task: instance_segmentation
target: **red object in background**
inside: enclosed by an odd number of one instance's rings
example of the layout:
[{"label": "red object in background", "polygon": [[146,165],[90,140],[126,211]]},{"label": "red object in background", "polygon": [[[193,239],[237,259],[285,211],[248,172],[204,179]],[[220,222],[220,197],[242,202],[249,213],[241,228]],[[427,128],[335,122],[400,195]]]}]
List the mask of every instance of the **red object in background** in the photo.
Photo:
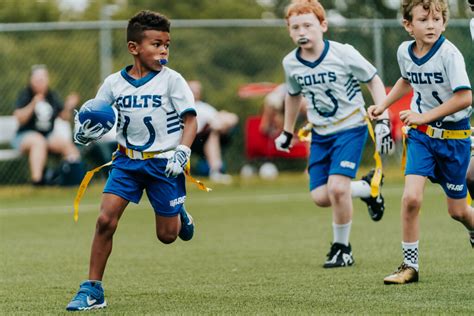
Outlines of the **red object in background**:
[{"label": "red object in background", "polygon": [[[389,111],[391,127],[392,132],[392,136],[395,141],[401,141],[402,137],[402,128],[404,124],[401,121],[399,117],[399,111],[410,109],[411,100],[413,96],[413,90],[411,92],[405,95],[400,99],[391,105],[388,110]],[[391,86],[386,89],[387,94],[391,89]]]},{"label": "red object in background", "polygon": [[275,89],[278,85],[279,84],[268,82],[260,82],[256,83],[251,83],[243,85],[239,87],[238,94],[240,98],[245,99],[255,97],[265,96],[266,95]]},{"label": "red object in background", "polygon": [[309,154],[309,143],[301,142],[298,140],[294,141],[293,146],[289,153],[278,151],[275,146],[274,141],[275,137],[271,138],[261,133],[259,129],[261,118],[260,116],[251,116],[246,119],[245,134],[245,150],[247,159],[262,158],[281,158],[300,159],[307,158]]}]

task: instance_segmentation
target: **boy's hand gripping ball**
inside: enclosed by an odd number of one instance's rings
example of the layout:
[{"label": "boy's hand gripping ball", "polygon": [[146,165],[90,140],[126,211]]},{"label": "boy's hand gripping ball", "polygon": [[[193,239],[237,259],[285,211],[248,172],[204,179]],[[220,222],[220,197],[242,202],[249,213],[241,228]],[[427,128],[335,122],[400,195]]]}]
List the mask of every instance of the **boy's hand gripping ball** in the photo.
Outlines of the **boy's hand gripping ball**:
[{"label": "boy's hand gripping ball", "polygon": [[92,99],[85,102],[75,116],[74,139],[75,144],[87,145],[91,142],[97,140],[109,131],[115,125],[116,116],[111,104],[103,100],[97,99]]}]

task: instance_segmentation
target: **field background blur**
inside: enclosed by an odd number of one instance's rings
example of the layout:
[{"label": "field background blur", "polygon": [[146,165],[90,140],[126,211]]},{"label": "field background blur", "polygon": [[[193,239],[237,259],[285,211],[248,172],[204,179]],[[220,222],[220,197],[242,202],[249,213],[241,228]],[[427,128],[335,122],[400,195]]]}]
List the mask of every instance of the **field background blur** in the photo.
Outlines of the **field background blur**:
[{"label": "field background blur", "polygon": [[[0,115],[9,115],[13,112],[15,101],[20,90],[26,85],[31,64],[46,64],[50,70],[51,86],[64,98],[69,92],[78,92],[84,101],[94,96],[104,77],[130,64],[132,60],[126,49],[125,30],[127,19],[141,9],[158,10],[172,18],[172,41],[169,66],[182,74],[187,79],[197,79],[202,81],[204,88],[204,99],[219,109],[226,109],[240,115],[240,125],[231,147],[225,153],[229,171],[235,173],[245,162],[243,140],[245,119],[250,115],[260,114],[262,98],[240,99],[237,92],[242,85],[253,82],[280,82],[284,79],[280,60],[295,47],[288,36],[285,24],[281,18],[287,1],[269,0],[217,0],[158,1],[144,0],[89,1],[47,0],[3,0],[0,6],[0,67],[3,77],[0,86]],[[379,73],[387,86],[393,85],[400,75],[396,59],[396,49],[401,42],[410,39],[398,21],[398,1],[378,0],[374,1],[321,1],[327,10],[330,24],[326,39],[351,43],[379,69]],[[451,1],[452,16],[445,34],[462,52],[465,58],[471,82],[474,82],[474,53],[469,33],[469,15],[465,1]],[[28,182],[28,171],[26,159],[11,161],[0,161],[0,184],[15,184]],[[370,144],[362,164],[370,163]],[[280,162],[279,167],[292,169],[291,164]],[[365,90],[367,103],[370,98]]]}]

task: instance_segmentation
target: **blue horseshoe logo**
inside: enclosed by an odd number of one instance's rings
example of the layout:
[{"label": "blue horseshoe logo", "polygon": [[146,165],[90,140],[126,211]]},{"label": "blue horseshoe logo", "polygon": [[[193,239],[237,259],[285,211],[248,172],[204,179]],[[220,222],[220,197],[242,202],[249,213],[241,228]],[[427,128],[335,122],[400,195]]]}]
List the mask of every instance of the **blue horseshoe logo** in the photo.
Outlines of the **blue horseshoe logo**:
[{"label": "blue horseshoe logo", "polygon": [[126,116],[124,116],[125,120],[123,128],[123,133],[126,143],[127,148],[129,148],[138,151],[143,151],[149,148],[153,143],[156,137],[156,133],[151,123],[152,119],[153,118],[149,116],[143,117],[143,121],[149,132],[150,136],[148,140],[145,144],[140,146],[131,144],[128,140],[127,133],[127,129],[130,122],[130,117]]},{"label": "blue horseshoe logo", "polygon": [[315,93],[308,91],[311,96],[312,101],[313,109],[315,109],[320,116],[325,117],[330,117],[334,116],[338,109],[339,105],[338,106],[338,101],[334,96],[331,89],[329,89],[325,91],[326,96],[328,96],[335,108],[331,111],[325,111],[317,107],[317,101]]}]

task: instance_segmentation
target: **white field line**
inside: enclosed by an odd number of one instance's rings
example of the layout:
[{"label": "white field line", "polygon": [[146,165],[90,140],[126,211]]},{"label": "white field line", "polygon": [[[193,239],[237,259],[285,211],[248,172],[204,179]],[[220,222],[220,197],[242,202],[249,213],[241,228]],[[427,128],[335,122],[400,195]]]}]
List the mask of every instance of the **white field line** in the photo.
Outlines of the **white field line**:
[{"label": "white field line", "polygon": [[[212,192],[208,194],[200,194],[200,192],[193,192],[192,196],[188,196],[191,203],[212,205],[215,204],[223,205],[221,204],[240,203],[244,204],[253,203],[279,203],[289,201],[310,201],[309,192],[303,192],[287,194],[283,193],[269,194],[235,194],[223,196],[213,196]],[[73,201],[68,205],[48,205],[25,207],[0,207],[0,216],[13,215],[48,214],[73,213]],[[403,186],[382,189],[384,197],[401,197]],[[98,212],[100,200],[97,200],[97,203],[84,203],[80,205],[80,213],[87,212]],[[442,193],[441,189],[433,185],[430,185],[425,188],[425,195],[432,195]],[[127,208],[136,208],[151,207],[144,197],[140,205],[130,204]]]}]

